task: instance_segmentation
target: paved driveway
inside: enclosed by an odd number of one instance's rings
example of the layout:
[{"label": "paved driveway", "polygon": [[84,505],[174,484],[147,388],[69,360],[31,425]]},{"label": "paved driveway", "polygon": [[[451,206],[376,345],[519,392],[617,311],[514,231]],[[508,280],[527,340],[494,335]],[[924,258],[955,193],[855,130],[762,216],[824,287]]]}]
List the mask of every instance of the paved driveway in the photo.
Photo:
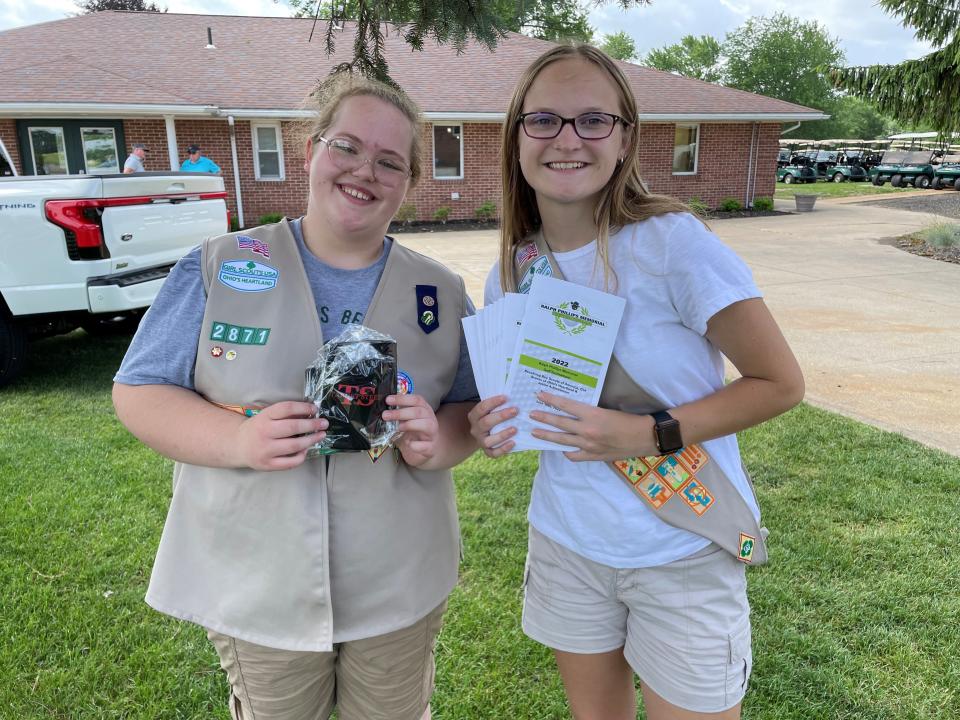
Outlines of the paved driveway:
[{"label": "paved driveway", "polygon": [[[805,372],[808,402],[960,455],[960,266],[917,257],[880,241],[921,228],[935,220],[934,216],[865,205],[819,201],[813,213],[712,222],[713,230],[748,262],[769,305],[797,355]],[[400,234],[402,244],[439,259],[463,276],[472,299],[481,304],[483,283],[497,253],[497,231]]]}]

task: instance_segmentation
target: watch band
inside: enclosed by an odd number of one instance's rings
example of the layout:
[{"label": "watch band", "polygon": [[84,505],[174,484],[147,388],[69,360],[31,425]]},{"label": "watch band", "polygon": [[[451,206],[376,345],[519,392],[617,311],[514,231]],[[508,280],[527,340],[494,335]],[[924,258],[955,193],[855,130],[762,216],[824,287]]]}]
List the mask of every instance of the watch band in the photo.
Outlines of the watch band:
[{"label": "watch band", "polygon": [[680,430],[679,421],[674,418],[666,411],[659,411],[650,414],[654,421],[654,434],[657,447],[661,455],[665,455],[673,453],[683,448],[684,444],[682,438]]}]

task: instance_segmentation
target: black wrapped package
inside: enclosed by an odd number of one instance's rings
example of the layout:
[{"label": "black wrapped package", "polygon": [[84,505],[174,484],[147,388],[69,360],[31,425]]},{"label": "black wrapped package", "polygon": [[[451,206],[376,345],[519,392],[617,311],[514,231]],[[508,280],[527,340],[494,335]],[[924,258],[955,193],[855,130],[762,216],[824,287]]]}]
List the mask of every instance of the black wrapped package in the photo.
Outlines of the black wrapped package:
[{"label": "black wrapped package", "polygon": [[386,397],[395,393],[397,388],[396,342],[390,337],[359,324],[348,325],[340,335],[324,344],[315,360],[306,370],[305,397],[317,406],[320,417],[327,418],[330,424],[324,439],[311,448],[310,455],[341,452],[374,451],[388,446],[396,434],[398,423],[383,421],[382,414],[387,408]]}]

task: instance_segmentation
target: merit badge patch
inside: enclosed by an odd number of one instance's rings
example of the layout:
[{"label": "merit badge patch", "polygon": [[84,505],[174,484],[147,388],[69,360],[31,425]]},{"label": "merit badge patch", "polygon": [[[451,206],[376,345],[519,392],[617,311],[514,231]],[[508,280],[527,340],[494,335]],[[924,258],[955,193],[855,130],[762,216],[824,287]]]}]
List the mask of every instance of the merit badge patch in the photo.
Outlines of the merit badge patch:
[{"label": "merit badge patch", "polygon": [[691,476],[674,456],[669,456],[662,461],[655,469],[660,478],[668,482],[673,490],[678,490]]},{"label": "merit badge patch", "polygon": [[375,463],[387,450],[391,449],[391,446],[387,445],[381,445],[369,449],[366,451],[372,462]]},{"label": "merit badge patch", "polygon": [[397,394],[412,394],[414,390],[414,384],[411,376],[402,370],[398,369],[397,372]]},{"label": "merit badge patch", "polygon": [[235,290],[242,292],[261,292],[271,290],[276,287],[278,283],[279,271],[271,266],[256,261],[240,260],[232,260],[222,262],[218,275],[219,282]]},{"label": "merit badge patch", "polygon": [[258,254],[266,258],[270,258],[269,249],[269,245],[266,243],[251,237],[243,235],[239,235],[237,238],[238,249],[246,249]]},{"label": "merit badge patch", "polygon": [[709,458],[707,454],[697,445],[693,444],[684,447],[673,456],[680,460],[681,462],[691,474],[696,474],[696,472],[708,462]]},{"label": "merit badge patch", "polygon": [[659,509],[672,497],[674,493],[666,484],[656,477],[651,476],[634,486],[644,499],[648,501],[655,509]]},{"label": "merit badge patch", "polygon": [[552,276],[553,272],[548,259],[546,256],[541,256],[533,262],[519,284],[518,291],[524,294],[528,293],[534,279],[537,275]]},{"label": "merit badge patch", "polygon": [[752,561],[752,556],[756,542],[755,538],[744,533],[740,533],[739,540],[739,546],[738,559],[744,562],[748,563]]},{"label": "merit badge patch", "polygon": [[518,248],[515,259],[518,266],[521,266],[525,263],[538,257],[540,253],[536,243],[529,243],[522,247]]},{"label": "merit badge patch", "polygon": [[423,332],[428,334],[439,328],[439,304],[437,298],[437,287],[430,285],[416,285],[417,307],[417,316],[418,323]]},{"label": "merit badge patch", "polygon": [[698,515],[702,515],[714,504],[714,497],[697,478],[691,477],[684,486],[680,488],[679,493],[682,498],[693,510]]},{"label": "merit badge patch", "polygon": [[262,408],[254,406],[234,405],[214,403],[220,407],[243,415],[248,418],[252,417],[260,412]]}]

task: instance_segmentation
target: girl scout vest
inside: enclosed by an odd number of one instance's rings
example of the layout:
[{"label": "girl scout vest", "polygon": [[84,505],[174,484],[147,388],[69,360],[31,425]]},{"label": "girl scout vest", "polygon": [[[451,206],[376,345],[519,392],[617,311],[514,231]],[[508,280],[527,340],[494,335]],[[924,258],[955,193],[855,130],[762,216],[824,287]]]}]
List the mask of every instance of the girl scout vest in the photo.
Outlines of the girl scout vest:
[{"label": "girl scout vest", "polygon": [[[706,537],[745,563],[760,565],[767,561],[766,528],[761,528],[743,497],[719,465],[699,445],[689,445],[668,456],[634,457],[607,463],[608,467],[634,490],[660,519],[671,525]],[[623,368],[614,356],[611,360],[599,400],[600,407],[636,414],[647,414],[669,408],[667,403],[642,388]],[[535,275],[549,275],[561,279],[563,275],[539,230],[514,254],[518,293],[527,293]],[[752,484],[744,467],[744,472],[753,493]]]},{"label": "girl scout vest", "polygon": [[[368,453],[345,453],[311,459],[292,470],[269,472],[175,464],[172,497],[146,599],[157,610],[260,645],[287,650],[331,651],[335,630],[338,642],[377,635],[409,626],[440,604],[456,584],[459,556],[459,532],[450,471],[422,471],[405,465],[397,452],[385,452],[374,462]],[[285,221],[204,242],[201,263],[207,298],[195,365],[195,390],[209,401],[249,415],[270,403],[304,398],[304,372],[323,342],[315,301],[291,229]],[[394,243],[363,323],[397,339],[398,367],[412,378],[415,391],[436,409],[453,382],[460,357],[460,319],[466,306],[463,280],[440,265]],[[423,323],[422,305],[432,307],[428,325]]]}]

